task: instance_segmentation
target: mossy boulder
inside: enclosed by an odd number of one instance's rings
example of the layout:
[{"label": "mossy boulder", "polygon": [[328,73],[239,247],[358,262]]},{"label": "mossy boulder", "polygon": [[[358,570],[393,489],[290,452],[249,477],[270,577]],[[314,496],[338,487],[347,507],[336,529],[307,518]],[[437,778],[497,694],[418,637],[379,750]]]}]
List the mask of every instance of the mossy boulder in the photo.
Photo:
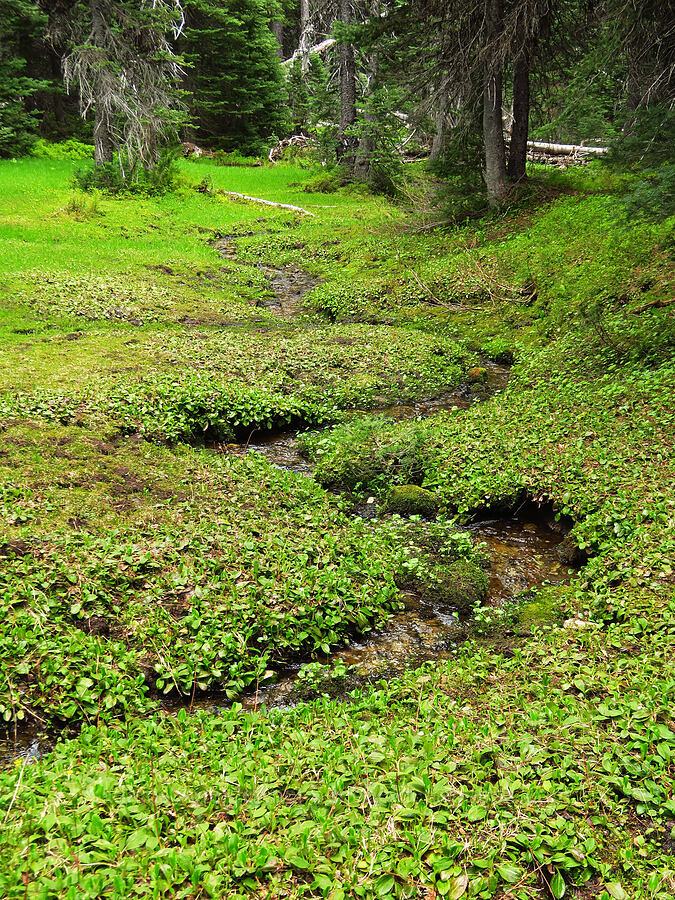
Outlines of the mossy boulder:
[{"label": "mossy boulder", "polygon": [[567,586],[559,585],[550,585],[541,589],[518,608],[517,613],[518,623],[526,628],[532,628],[544,625],[554,625],[562,622],[567,612],[567,606],[564,600],[567,590]]},{"label": "mossy boulder", "polygon": [[477,366],[468,370],[466,374],[466,379],[468,383],[475,384],[486,384],[488,374],[487,369],[483,367]]},{"label": "mossy boulder", "polygon": [[428,518],[436,517],[440,507],[440,501],[435,493],[415,485],[400,485],[392,487],[387,497],[384,509],[386,513],[397,513],[403,516],[418,515]]},{"label": "mossy boulder", "polygon": [[587,563],[589,557],[587,551],[579,547],[576,537],[570,532],[559,545],[557,549],[557,553],[562,563],[572,567],[579,568]]},{"label": "mossy boulder", "polygon": [[460,559],[443,568],[438,567],[432,574],[428,581],[418,586],[419,593],[426,601],[451,608],[465,614],[471,612],[475,605],[483,603],[487,597],[489,581],[485,572],[474,560]]}]

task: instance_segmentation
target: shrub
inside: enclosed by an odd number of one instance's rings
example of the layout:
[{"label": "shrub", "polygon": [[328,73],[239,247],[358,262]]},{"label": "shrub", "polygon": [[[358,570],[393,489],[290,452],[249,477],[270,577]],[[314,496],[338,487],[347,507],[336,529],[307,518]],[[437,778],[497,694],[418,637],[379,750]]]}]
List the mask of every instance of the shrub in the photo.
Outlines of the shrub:
[{"label": "shrub", "polygon": [[78,169],[73,176],[74,186],[87,193],[97,190],[108,195],[129,194],[137,194],[149,196],[161,195],[175,189],[179,178],[179,171],[175,151],[165,151],[159,158],[153,168],[139,168],[130,173],[125,172],[117,163],[107,163],[96,166]]},{"label": "shrub", "polygon": [[229,152],[225,151],[215,151],[212,158],[216,165],[223,166],[248,167],[259,167],[264,165],[264,161],[261,157],[255,156],[248,156],[243,154],[237,150],[233,150]]},{"label": "shrub", "polygon": [[92,159],[94,154],[94,148],[92,145],[73,139],[66,140],[61,142],[50,142],[44,139],[38,139],[35,144],[32,150],[32,155],[39,158],[57,160],[85,160]]}]

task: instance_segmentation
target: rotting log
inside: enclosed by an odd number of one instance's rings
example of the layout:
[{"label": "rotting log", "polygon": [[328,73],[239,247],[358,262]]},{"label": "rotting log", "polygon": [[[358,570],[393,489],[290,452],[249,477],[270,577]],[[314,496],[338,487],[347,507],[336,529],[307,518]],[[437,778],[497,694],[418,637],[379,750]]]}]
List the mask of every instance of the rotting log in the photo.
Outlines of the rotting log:
[{"label": "rotting log", "polygon": [[307,215],[311,217],[315,217],[315,213],[298,206],[268,200],[251,196],[236,192],[219,189],[218,193],[247,201],[275,207],[285,209]]},{"label": "rotting log", "polygon": [[569,156],[590,154],[591,155],[602,155],[608,152],[608,148],[604,147],[579,145],[572,145],[533,141],[528,141],[527,145],[528,149],[554,155]]}]

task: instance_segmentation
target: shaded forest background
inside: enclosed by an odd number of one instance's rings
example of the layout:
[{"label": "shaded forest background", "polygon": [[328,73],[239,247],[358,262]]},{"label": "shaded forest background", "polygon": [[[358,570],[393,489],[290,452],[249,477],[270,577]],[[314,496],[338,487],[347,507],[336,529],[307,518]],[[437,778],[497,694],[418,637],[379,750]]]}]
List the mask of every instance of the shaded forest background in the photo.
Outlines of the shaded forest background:
[{"label": "shaded forest background", "polygon": [[[376,189],[396,193],[402,160],[429,158],[436,173],[453,180],[459,192],[485,191],[491,203],[500,203],[524,176],[528,139],[613,146],[624,168],[637,165],[659,183],[659,201],[648,195],[645,205],[661,203],[675,183],[670,159],[673,136],[673,73],[675,69],[675,4],[640,0],[461,0],[457,3],[417,0],[192,0],[165,0],[151,5],[134,0],[3,0],[0,22],[0,156],[47,152],[41,142],[94,142],[97,166],[119,161],[125,183],[156,167],[165,145],[187,140],[213,152],[265,158],[270,147],[297,134],[311,138],[314,158],[343,181],[363,181]],[[74,155],[88,151],[71,146]]]}]

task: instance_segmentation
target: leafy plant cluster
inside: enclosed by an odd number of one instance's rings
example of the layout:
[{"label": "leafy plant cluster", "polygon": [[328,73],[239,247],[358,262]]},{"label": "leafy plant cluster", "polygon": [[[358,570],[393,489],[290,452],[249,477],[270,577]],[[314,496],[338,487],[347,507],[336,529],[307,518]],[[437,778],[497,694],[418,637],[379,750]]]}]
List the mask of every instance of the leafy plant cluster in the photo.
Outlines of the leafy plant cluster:
[{"label": "leafy plant cluster", "polygon": [[[349,517],[311,481],[277,471],[257,455],[225,457],[186,448],[179,452],[134,441],[98,441],[75,427],[8,428],[3,440],[10,456],[4,468],[2,615],[5,622],[0,657],[2,715],[6,720],[47,716],[51,721],[90,720],[145,708],[149,689],[176,694],[217,687],[233,697],[253,682],[272,662],[278,664],[300,653],[326,652],[354,629],[365,631],[399,604],[394,578],[399,559],[398,540],[387,530],[375,532]],[[25,467],[38,454],[42,463],[20,490],[10,478],[16,464]]]},{"label": "leafy plant cluster", "polygon": [[[673,683],[655,657],[601,663],[596,643],[582,636],[562,648],[538,644],[510,659],[472,644],[453,661],[356,694],[349,705],[323,700],[281,712],[244,713],[238,705],[219,715],[185,713],[115,726],[84,729],[78,741],[60,745],[48,761],[25,768],[2,776],[0,805],[8,816],[2,837],[8,858],[22,861],[3,870],[4,889],[9,898],[44,888],[122,896],[132,888],[142,896],[170,892],[183,896],[257,896],[263,891],[295,897],[414,897],[427,890],[444,897],[534,896],[544,883],[552,896],[562,898],[590,879],[605,900],[634,896],[666,900],[673,881],[662,826],[673,816],[669,769],[675,744],[671,715]],[[609,640],[621,643],[627,635],[615,628]],[[66,850],[77,841],[77,862]],[[636,828],[635,807],[643,824]]]},{"label": "leafy plant cluster", "polygon": [[31,305],[38,315],[45,317],[60,315],[67,317],[80,316],[85,319],[94,320],[129,321],[138,325],[165,316],[172,305],[171,298],[167,289],[154,283],[137,279],[130,283],[128,279],[116,278],[91,272],[85,275],[73,276],[66,274],[56,274],[51,271],[38,270],[26,273],[25,279],[31,287],[27,293]]},{"label": "leafy plant cluster", "polygon": [[41,138],[36,140],[31,150],[31,155],[37,158],[43,159],[62,160],[89,160],[93,158],[94,149],[92,145],[73,138],[64,141],[52,142]]},{"label": "leafy plant cluster", "polygon": [[112,196],[121,195],[158,196],[174,190],[179,184],[179,169],[175,150],[169,149],[160,154],[152,167],[138,167],[132,180],[122,167],[116,162],[103,163],[93,167],[83,167],[76,170],[73,176],[74,186],[85,192],[99,191]]}]

